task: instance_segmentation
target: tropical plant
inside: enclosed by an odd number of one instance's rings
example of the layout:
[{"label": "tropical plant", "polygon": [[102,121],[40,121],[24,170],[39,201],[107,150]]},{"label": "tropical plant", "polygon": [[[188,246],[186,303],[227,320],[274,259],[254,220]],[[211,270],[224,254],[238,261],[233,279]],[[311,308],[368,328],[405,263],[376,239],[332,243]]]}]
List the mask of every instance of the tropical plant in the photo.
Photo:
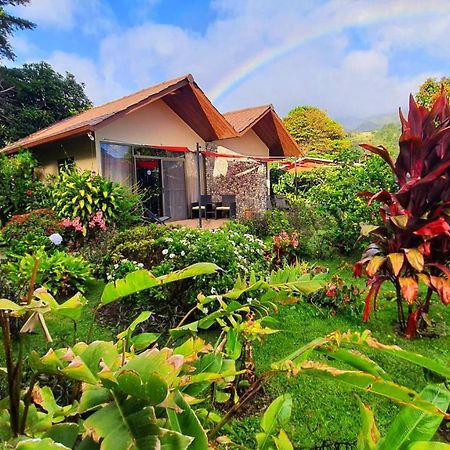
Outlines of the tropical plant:
[{"label": "tropical plant", "polygon": [[76,256],[65,252],[57,250],[50,254],[41,249],[33,254],[26,254],[23,256],[17,256],[15,261],[11,261],[6,264],[7,271],[10,279],[17,287],[17,294],[20,294],[24,286],[28,285],[32,279],[36,260],[38,263],[37,270],[35,274],[35,283],[40,286],[44,287],[54,295],[60,295],[65,297],[78,291],[83,293],[86,288],[86,281],[92,278],[91,273],[91,268],[87,262],[80,256]]},{"label": "tropical plant", "polygon": [[262,416],[260,423],[262,430],[262,432],[256,434],[257,445],[259,450],[268,450],[276,448],[278,450],[293,450],[293,447],[284,428],[288,425],[290,419],[292,408],[292,397],[288,394],[283,394],[274,400],[269,406]]},{"label": "tropical plant", "polygon": [[427,78],[421,85],[418,92],[416,93],[415,97],[418,104],[429,109],[432,107],[436,100],[442,92],[443,87],[447,96],[448,96],[450,91],[450,77],[443,77],[439,80],[435,78]]},{"label": "tropical plant", "polygon": [[106,179],[88,170],[81,171],[75,167],[66,167],[61,171],[52,188],[52,192],[54,204],[54,209],[59,217],[63,220],[63,226],[73,230],[83,236],[87,236],[88,232],[99,230],[103,231],[108,227],[114,225],[125,227],[141,218],[141,197],[139,193],[128,191],[124,186]]},{"label": "tropical plant", "polygon": [[50,192],[47,185],[38,180],[35,172],[37,167],[37,162],[33,155],[28,151],[24,151],[12,156],[7,156],[0,153],[0,226],[6,223],[12,215],[19,214],[39,208],[44,208],[50,205]]},{"label": "tropical plant", "polygon": [[[443,443],[434,441],[430,442],[434,437],[442,421],[441,417],[431,415],[412,407],[404,407],[392,422],[384,437],[381,436],[376,424],[375,418],[370,406],[360,401],[361,417],[362,426],[358,438],[358,450],[424,450],[428,449],[443,450],[450,450],[450,444]],[[430,402],[442,411],[446,411],[450,404],[450,391],[442,385],[427,385],[419,394],[421,399]]]},{"label": "tropical plant", "polygon": [[[408,338],[414,338],[422,319],[426,320],[433,291],[445,306],[450,303],[450,271],[448,267],[450,252],[450,153],[448,141],[450,134],[450,111],[446,95],[441,93],[430,111],[417,104],[411,95],[408,120],[400,113],[402,132],[400,139],[400,152],[395,162],[384,147],[362,146],[368,150],[381,156],[391,168],[399,185],[399,190],[395,192],[383,190],[375,194],[366,192],[360,194],[369,197],[369,205],[376,201],[382,203],[380,210],[382,225],[366,225],[362,227],[362,235],[371,236],[372,242],[354,267],[355,276],[361,276],[364,267],[370,288],[366,301],[363,319],[367,322],[373,304],[375,309],[377,296],[383,282],[389,281],[395,285],[399,326]],[[419,293],[419,282],[428,289],[425,298],[421,299]],[[406,318],[403,309],[403,300],[406,301],[408,313]]]}]

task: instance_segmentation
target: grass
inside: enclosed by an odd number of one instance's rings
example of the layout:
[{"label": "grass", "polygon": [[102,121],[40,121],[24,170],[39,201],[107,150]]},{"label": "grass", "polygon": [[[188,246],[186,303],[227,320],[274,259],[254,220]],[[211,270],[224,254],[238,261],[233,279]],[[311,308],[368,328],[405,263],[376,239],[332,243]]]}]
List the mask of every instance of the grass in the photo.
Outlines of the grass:
[{"label": "grass", "polygon": [[[405,349],[426,355],[446,362],[450,361],[450,335],[445,335],[438,338],[419,338],[413,341],[406,340],[394,332],[396,320],[396,307],[393,301],[383,300],[382,294],[378,311],[366,325],[360,319],[341,314],[335,316],[325,315],[314,306],[304,303],[283,307],[280,311],[278,318],[282,331],[267,337],[263,344],[255,347],[255,358],[257,370],[262,372],[270,368],[270,364],[316,338],[336,330],[345,331],[350,330],[359,331],[370,329],[375,337],[383,343],[399,345]],[[360,424],[359,411],[354,391],[340,383],[327,381],[305,375],[299,375],[298,377],[288,378],[281,376],[273,380],[266,386],[265,391],[269,401],[288,391],[293,397],[293,414],[288,432],[296,448],[314,448],[328,442],[355,443]],[[371,352],[370,355],[392,376],[394,381],[420,391],[427,382],[421,369],[400,360]],[[361,392],[357,392],[361,399],[373,407],[379,428],[383,433],[399,410],[398,406],[387,400]],[[229,432],[230,437],[248,448],[255,448],[254,437],[255,432],[260,431],[258,415],[232,422]],[[342,278],[354,283],[347,260],[320,261],[320,263],[331,268],[330,274],[338,272]],[[440,323],[450,323],[450,309],[446,308],[435,299],[431,309],[431,317]],[[356,283],[364,284],[363,280]],[[386,286],[385,293],[390,289]]]}]

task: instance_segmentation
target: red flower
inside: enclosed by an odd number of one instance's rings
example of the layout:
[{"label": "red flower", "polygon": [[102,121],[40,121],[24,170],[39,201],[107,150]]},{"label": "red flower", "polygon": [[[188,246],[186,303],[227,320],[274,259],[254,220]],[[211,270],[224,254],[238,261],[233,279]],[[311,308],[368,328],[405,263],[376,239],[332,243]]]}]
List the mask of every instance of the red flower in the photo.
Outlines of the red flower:
[{"label": "red flower", "polygon": [[28,190],[24,193],[29,196],[33,195],[33,191],[29,189],[30,190]]},{"label": "red flower", "polygon": [[330,298],[332,298],[336,296],[337,290],[337,286],[333,284],[331,285],[329,285],[325,293],[326,296]]}]

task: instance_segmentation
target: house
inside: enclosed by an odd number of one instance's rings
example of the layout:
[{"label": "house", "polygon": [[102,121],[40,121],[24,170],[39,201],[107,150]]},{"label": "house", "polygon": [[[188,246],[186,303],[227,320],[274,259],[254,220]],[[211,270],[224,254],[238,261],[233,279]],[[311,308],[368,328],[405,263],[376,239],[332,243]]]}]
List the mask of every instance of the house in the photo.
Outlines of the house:
[{"label": "house", "polygon": [[[45,174],[56,174],[61,166],[67,163],[74,163],[82,169],[92,170],[110,179],[129,185],[138,183],[149,192],[149,207],[157,214],[170,216],[174,219],[183,219],[190,215],[190,204],[198,199],[199,184],[202,192],[214,195],[235,194],[239,197],[247,174],[259,173],[257,181],[250,176],[251,182],[261,198],[260,203],[249,202],[244,197],[237,199],[239,215],[246,209],[264,209],[266,204],[268,175],[267,162],[257,161],[253,157],[301,156],[301,152],[270,105],[222,114],[215,108],[190,74],[151,87],[68,118],[30,135],[0,150],[4,153],[11,154],[23,148],[32,149]],[[241,174],[234,186],[230,186],[230,174],[236,173],[223,168],[235,160],[241,166],[258,164],[257,171],[249,167],[250,172]],[[197,171],[196,152],[198,146],[202,150],[201,173]]]}]

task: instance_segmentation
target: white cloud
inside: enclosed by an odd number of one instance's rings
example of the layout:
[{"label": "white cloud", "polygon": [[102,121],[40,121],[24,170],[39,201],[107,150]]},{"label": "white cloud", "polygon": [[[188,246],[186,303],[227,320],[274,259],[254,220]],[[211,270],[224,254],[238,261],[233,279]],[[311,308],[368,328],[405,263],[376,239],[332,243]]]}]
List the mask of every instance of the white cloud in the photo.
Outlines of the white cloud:
[{"label": "white cloud", "polygon": [[23,17],[44,26],[52,26],[64,29],[71,29],[75,24],[75,13],[77,9],[77,2],[72,0],[32,0],[31,3],[25,6],[21,6],[17,8],[18,13]]},{"label": "white cloud", "polygon": [[[129,92],[190,71],[207,93],[231,86],[218,105],[223,110],[270,102],[283,114],[297,104],[315,104],[328,110],[331,115],[341,120],[390,113],[406,102],[408,93],[415,90],[426,76],[444,74],[448,67],[449,50],[446,42],[450,21],[450,3],[439,0],[360,0],[354,3],[339,0],[294,2],[288,0],[214,0],[211,5],[218,15],[202,35],[173,25],[162,24],[140,17],[140,24],[124,29],[103,0],[34,0],[29,17],[33,20],[96,35],[92,40],[96,56],[89,58],[54,50],[47,59],[59,70],[68,70],[86,83],[88,95],[97,103],[112,99]],[[404,51],[417,50],[442,62],[442,70],[419,68],[412,72],[396,73],[391,69],[397,57]],[[147,7],[153,8],[158,0],[147,0]],[[364,42],[355,42],[355,33],[360,35]],[[46,17],[45,3],[51,11]]]}]

